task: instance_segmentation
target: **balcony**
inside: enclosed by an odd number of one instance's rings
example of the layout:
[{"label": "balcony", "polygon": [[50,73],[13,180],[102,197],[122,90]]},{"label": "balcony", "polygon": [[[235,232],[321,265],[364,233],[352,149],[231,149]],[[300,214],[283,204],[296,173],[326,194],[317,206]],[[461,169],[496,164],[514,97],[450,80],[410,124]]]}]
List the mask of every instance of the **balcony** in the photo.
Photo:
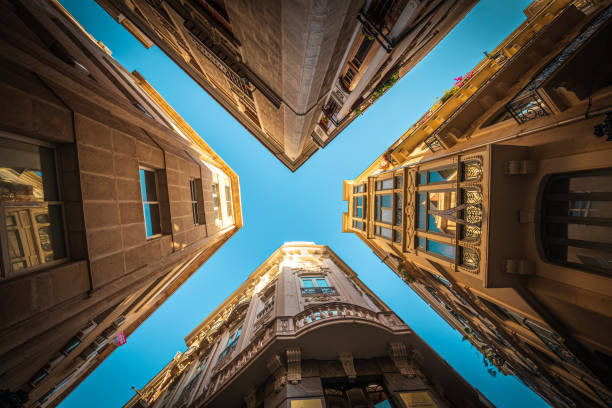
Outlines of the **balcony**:
[{"label": "balcony", "polygon": [[309,288],[301,288],[301,292],[303,296],[320,295],[337,295],[337,291],[332,287],[313,287]]},{"label": "balcony", "polygon": [[[281,316],[274,319],[265,325],[263,329],[253,336],[247,346],[230,360],[224,359],[223,363],[216,366],[210,382],[211,386],[206,391],[194,401],[195,405],[205,405],[204,402],[212,400],[216,395],[242,371],[248,369],[257,358],[267,350],[278,340],[296,339],[305,332],[313,329],[338,323],[354,323],[361,322],[368,325],[372,333],[384,333],[383,335],[408,335],[412,333],[409,327],[392,311],[376,312],[367,308],[353,304],[338,302],[330,302],[309,308],[294,316]],[[322,289],[335,292],[334,288],[303,288],[308,290],[313,289],[317,291]],[[224,349],[223,357],[228,356]],[[358,330],[362,330],[366,327],[362,327]]]}]

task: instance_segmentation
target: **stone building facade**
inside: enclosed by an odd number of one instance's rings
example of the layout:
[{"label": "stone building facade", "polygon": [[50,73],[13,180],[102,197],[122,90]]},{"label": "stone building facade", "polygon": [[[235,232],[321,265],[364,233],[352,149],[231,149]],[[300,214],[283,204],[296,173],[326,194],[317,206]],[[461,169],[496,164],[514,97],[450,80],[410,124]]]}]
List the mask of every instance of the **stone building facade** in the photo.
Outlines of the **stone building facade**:
[{"label": "stone building facade", "polygon": [[371,105],[431,50],[465,15],[477,0],[335,0],[313,1],[243,0],[237,1],[211,0],[96,0],[104,9],[147,47],[156,44],[283,163],[293,172],[320,148],[324,147],[354,119]]},{"label": "stone building facade", "polygon": [[187,350],[179,353],[123,407],[133,408],[190,407],[291,407],[328,408],[353,406],[406,408],[413,407],[492,407],[489,401],[465,381],[372,292],[361,282],[355,273],[328,247],[308,242],[290,242],[283,245],[258,267],[239,288],[185,338]]},{"label": "stone building facade", "polygon": [[355,233],[363,242],[504,373],[515,375],[555,407],[607,407],[611,405],[612,327],[612,112],[612,60],[608,51],[612,30],[612,8],[609,1],[535,1],[524,11],[528,19],[483,60],[355,180],[344,181],[344,198],[350,205],[343,217],[343,231]]},{"label": "stone building facade", "polygon": [[129,73],[112,58],[109,50],[86,33],[55,0],[39,1],[0,1],[0,198],[0,246],[2,250],[0,284],[0,405],[11,407],[54,407],[134,330],[242,226],[239,178],[138,73]]}]

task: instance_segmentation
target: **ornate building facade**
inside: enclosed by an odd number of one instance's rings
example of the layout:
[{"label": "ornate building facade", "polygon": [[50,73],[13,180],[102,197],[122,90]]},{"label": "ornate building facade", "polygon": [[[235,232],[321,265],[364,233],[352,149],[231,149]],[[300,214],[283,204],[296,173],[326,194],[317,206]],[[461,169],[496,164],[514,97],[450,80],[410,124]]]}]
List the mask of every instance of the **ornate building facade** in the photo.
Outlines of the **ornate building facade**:
[{"label": "ornate building facade", "polygon": [[477,0],[340,0],[308,1],[247,0],[235,1],[213,0],[96,0],[104,9],[147,47],[156,44],[284,164],[293,172],[319,149],[324,147],[354,119],[371,105],[431,50],[465,15]]},{"label": "ornate building facade", "polygon": [[461,377],[372,292],[360,281],[355,273],[328,247],[307,242],[287,242],[257,268],[239,288],[185,338],[187,350],[179,353],[123,407],[133,408],[190,407],[289,407],[328,408],[353,406],[406,408],[413,407],[493,407],[490,403]]},{"label": "ornate building facade", "polygon": [[344,182],[344,198],[350,205],[343,217],[343,231],[354,233],[445,319],[481,350],[484,356],[504,373],[515,375],[555,407],[609,407],[611,403],[612,333],[612,64],[608,45],[612,34],[612,8],[609,1],[535,1],[524,11],[528,19],[450,90],[428,112],[356,179]]},{"label": "ornate building facade", "polygon": [[39,1],[0,1],[0,100],[0,242],[2,262],[0,280],[0,406],[5,407],[54,407],[242,226],[239,178],[137,72],[129,73],[112,58],[109,50],[86,33],[55,0]]}]

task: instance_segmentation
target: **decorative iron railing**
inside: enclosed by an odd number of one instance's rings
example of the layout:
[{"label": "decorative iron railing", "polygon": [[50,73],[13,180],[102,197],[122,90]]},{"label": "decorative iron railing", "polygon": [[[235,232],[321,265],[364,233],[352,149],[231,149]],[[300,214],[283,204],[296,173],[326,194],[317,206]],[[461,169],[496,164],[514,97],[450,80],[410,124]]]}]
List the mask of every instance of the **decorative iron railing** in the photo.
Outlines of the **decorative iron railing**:
[{"label": "decorative iron railing", "polygon": [[302,295],[336,295],[337,291],[332,287],[313,287],[311,288],[301,288],[301,291]]},{"label": "decorative iron railing", "polygon": [[[247,346],[230,360],[224,361],[216,366],[207,391],[195,400],[193,404],[198,405],[210,398],[228,382],[236,377],[237,373],[254,360],[256,355],[265,348],[278,336],[287,336],[298,335],[301,331],[319,324],[336,320],[359,320],[373,323],[387,328],[393,331],[405,332],[410,330],[400,318],[391,311],[376,312],[367,308],[357,305],[339,302],[332,302],[309,308],[294,316],[280,316],[265,324],[264,328],[254,336]],[[224,349],[223,359],[230,354],[231,350],[226,353]],[[227,350],[233,345],[228,345]]]}]

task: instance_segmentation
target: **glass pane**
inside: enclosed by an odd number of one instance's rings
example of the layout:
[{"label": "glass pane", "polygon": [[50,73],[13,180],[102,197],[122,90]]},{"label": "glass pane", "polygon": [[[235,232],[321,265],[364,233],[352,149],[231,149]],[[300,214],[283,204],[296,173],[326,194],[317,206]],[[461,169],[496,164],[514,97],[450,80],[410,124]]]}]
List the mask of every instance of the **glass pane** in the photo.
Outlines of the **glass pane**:
[{"label": "glass pane", "polygon": [[397,243],[401,243],[401,232],[393,230],[393,241]]},{"label": "glass pane", "polygon": [[328,285],[326,279],[316,279],[317,285],[319,287],[328,287]]},{"label": "glass pane", "polygon": [[383,190],[392,189],[393,187],[393,178],[388,178],[388,179],[376,181],[376,190]]},{"label": "glass pane", "polygon": [[422,237],[418,237],[417,239],[418,245],[419,248],[426,249],[426,239]]},{"label": "glass pane", "polygon": [[428,246],[427,251],[437,254],[446,258],[455,259],[455,246],[439,242],[432,240],[427,240],[427,244]]},{"label": "glass pane", "polygon": [[417,211],[418,221],[417,228],[421,229],[425,229],[427,216],[426,210],[427,208],[427,193],[419,193],[418,196],[418,207]]},{"label": "glass pane", "polygon": [[375,234],[382,237],[389,239],[392,239],[392,230],[388,228],[377,226],[375,228]]},{"label": "glass pane", "polygon": [[567,246],[567,262],[571,262],[596,267],[602,268],[608,271],[612,272],[612,253],[594,249],[581,248],[573,246]]},{"label": "glass pane", "polygon": [[431,231],[449,235],[454,235],[456,230],[456,222],[451,218],[457,216],[456,212],[449,214],[436,214],[436,211],[444,211],[456,207],[456,191],[446,191],[442,192],[429,192],[429,205],[428,228]]},{"label": "glass pane", "polygon": [[191,201],[197,201],[196,190],[196,184],[195,186],[196,181],[194,180],[190,180],[190,189]]},{"label": "glass pane", "polygon": [[66,251],[64,237],[62,215],[60,205],[38,206],[5,207],[6,219],[11,221],[7,223],[7,232],[9,255],[13,271],[41,264],[66,257]]},{"label": "glass pane", "polygon": [[231,190],[229,186],[225,186],[226,209],[226,210],[228,217],[231,217],[232,215],[232,207]]},{"label": "glass pane", "polygon": [[591,176],[580,176],[569,178],[569,192],[576,193],[605,192],[612,192],[612,175],[595,175]]},{"label": "glass pane", "polygon": [[383,208],[382,210],[381,217],[381,221],[385,223],[391,224],[392,222],[393,217],[392,210],[389,208]]},{"label": "glass pane", "polygon": [[197,225],[199,222],[198,216],[197,203],[192,203],[192,209],[193,221],[194,225]]},{"label": "glass pane", "polygon": [[402,186],[403,181],[403,177],[401,176],[396,176],[395,179],[395,188],[401,188]]},{"label": "glass pane", "polygon": [[142,198],[143,202],[153,201],[157,201],[156,185],[155,180],[155,173],[144,169],[140,169],[140,176],[141,190]]},{"label": "glass pane", "polygon": [[0,200],[6,202],[59,201],[53,150],[48,148],[21,142],[0,138]]},{"label": "glass pane", "polygon": [[363,230],[363,223],[359,221],[353,221],[353,227],[360,230]]},{"label": "glass pane", "polygon": [[429,171],[429,183],[445,182],[454,181],[457,179],[457,165],[451,165],[440,169]]},{"label": "glass pane", "polygon": [[161,233],[160,220],[160,213],[158,204],[144,204],[144,211],[146,231],[146,236],[148,237],[159,234]]},{"label": "glass pane", "polygon": [[401,225],[402,223],[402,215],[403,211],[402,204],[402,194],[396,194],[394,195],[395,205],[395,221],[394,225]]},{"label": "glass pane", "polygon": [[308,278],[302,278],[302,287],[306,288],[310,288],[314,287],[314,283],[313,283],[312,279]]},{"label": "glass pane", "polygon": [[418,175],[418,183],[419,185],[423,185],[427,184],[427,172],[419,172]]}]

